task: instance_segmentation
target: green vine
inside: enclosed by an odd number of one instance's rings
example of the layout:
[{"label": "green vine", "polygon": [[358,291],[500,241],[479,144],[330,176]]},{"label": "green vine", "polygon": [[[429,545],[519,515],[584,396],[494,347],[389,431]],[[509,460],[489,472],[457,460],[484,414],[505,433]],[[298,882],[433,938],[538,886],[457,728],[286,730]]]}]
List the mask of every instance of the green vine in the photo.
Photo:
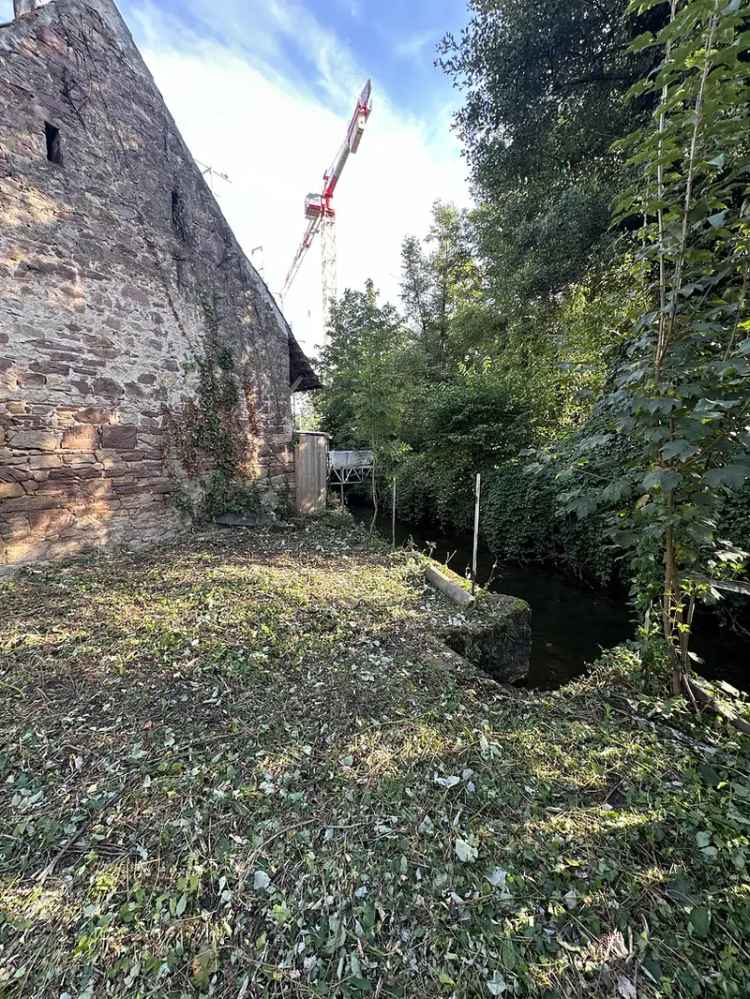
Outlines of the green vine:
[{"label": "green vine", "polygon": [[257,512],[260,505],[257,492],[242,483],[241,466],[247,454],[247,439],[239,420],[240,387],[237,380],[235,358],[230,346],[221,340],[215,302],[205,297],[202,304],[206,327],[203,357],[197,360],[199,374],[197,398],[186,403],[178,417],[172,416],[172,433],[176,451],[189,478],[197,478],[208,471],[203,497],[194,514],[198,519],[207,520],[226,512]]}]

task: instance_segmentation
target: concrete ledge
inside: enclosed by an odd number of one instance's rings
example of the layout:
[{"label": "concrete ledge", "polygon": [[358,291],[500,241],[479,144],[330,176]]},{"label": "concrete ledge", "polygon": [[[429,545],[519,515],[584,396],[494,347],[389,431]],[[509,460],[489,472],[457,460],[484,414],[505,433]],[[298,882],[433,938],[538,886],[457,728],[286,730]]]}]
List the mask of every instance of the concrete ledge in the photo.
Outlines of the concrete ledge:
[{"label": "concrete ledge", "polygon": [[433,566],[429,566],[426,571],[426,581],[442,592],[451,599],[453,603],[463,607],[467,607],[475,604],[475,598],[466,589]]},{"label": "concrete ledge", "polygon": [[496,594],[477,588],[475,598],[469,591],[470,583],[449,569],[430,565],[425,572],[427,580],[461,608],[439,628],[439,635],[449,648],[499,681],[509,683],[523,679],[529,673],[532,636],[531,621],[532,615],[531,608],[524,600],[508,595]]}]

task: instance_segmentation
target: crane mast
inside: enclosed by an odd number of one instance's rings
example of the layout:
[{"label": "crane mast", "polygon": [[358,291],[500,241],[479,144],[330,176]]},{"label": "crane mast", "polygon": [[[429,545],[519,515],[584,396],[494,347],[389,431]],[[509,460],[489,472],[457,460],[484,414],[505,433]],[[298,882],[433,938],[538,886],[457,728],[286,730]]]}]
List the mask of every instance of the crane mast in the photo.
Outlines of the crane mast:
[{"label": "crane mast", "polygon": [[323,320],[325,330],[330,306],[337,296],[336,214],[332,203],[336,188],[350,155],[357,153],[372,107],[372,83],[368,80],[359,97],[344,140],[335,158],[324,174],[321,193],[311,193],[306,196],[304,209],[307,226],[284,283],[280,296],[283,303],[317,234],[321,233]]}]

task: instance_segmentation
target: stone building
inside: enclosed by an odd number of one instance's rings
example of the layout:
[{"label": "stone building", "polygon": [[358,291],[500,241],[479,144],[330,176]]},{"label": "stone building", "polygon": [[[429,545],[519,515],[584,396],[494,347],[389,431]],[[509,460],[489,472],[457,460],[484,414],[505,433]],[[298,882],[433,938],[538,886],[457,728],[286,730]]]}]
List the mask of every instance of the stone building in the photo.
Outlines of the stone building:
[{"label": "stone building", "polygon": [[190,510],[212,514],[239,504],[281,502],[294,489],[290,392],[315,388],[318,381],[268,290],[241,250],[183,140],[112,0],[55,0],[41,7],[33,0],[16,0],[16,20],[0,27],[0,569],[66,556],[96,545],[161,539],[181,526]]}]

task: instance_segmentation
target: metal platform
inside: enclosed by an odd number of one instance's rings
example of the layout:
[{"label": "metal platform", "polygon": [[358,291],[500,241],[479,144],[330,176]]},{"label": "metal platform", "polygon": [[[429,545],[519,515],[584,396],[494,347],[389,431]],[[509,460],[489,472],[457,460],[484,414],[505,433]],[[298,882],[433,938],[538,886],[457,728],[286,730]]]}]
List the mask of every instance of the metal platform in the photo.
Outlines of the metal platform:
[{"label": "metal platform", "polygon": [[358,451],[330,451],[328,464],[329,470],[329,480],[332,485],[340,485],[342,489],[346,485],[368,481],[372,478],[374,466],[374,455],[372,451],[366,450]]}]

